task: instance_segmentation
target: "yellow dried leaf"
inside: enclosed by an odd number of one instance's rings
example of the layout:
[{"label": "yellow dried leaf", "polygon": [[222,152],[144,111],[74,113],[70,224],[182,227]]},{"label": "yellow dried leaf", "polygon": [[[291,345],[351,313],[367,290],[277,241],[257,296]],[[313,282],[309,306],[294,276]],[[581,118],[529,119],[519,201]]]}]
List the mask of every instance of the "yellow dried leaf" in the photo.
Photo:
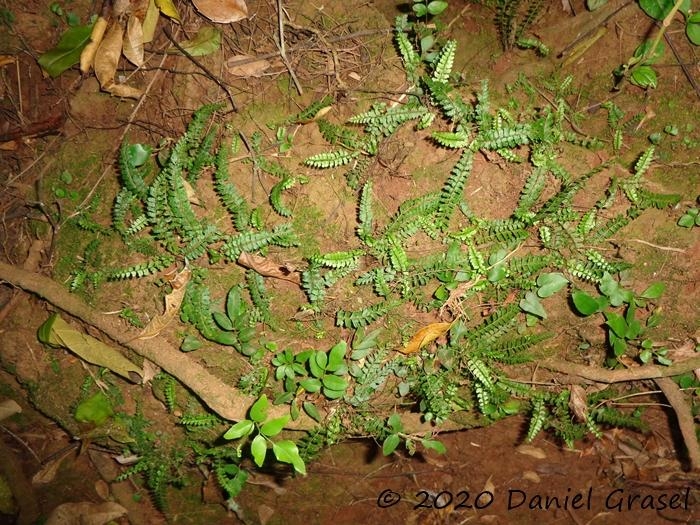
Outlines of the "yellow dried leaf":
[{"label": "yellow dried leaf", "polygon": [[114,84],[114,78],[119,60],[122,52],[123,34],[123,28],[115,21],[105,35],[97,50],[94,61],[95,73],[101,87],[106,90],[108,86]]},{"label": "yellow dried leaf", "polygon": [[251,254],[243,251],[237,259],[238,264],[246,268],[252,269],[262,276],[275,278],[285,280],[300,285],[300,275],[298,271],[292,267],[274,262],[268,258]]},{"label": "yellow dried leaf", "polygon": [[143,30],[141,22],[138,17],[131,15],[127,23],[126,36],[123,45],[123,53],[126,58],[137,67],[143,66],[144,60],[144,53]]},{"label": "yellow dried leaf", "polygon": [[403,354],[409,354],[417,352],[422,348],[445,334],[449,330],[453,323],[441,322],[437,323],[432,323],[421,329],[412,337],[407,346],[400,350]]},{"label": "yellow dried leaf", "polygon": [[101,43],[108,25],[107,19],[100,17],[94,24],[91,34],[90,41],[82,51],[80,57],[80,70],[83,74],[88,72],[93,65],[96,53],[98,48]]},{"label": "yellow dried leaf", "polygon": [[180,18],[177,9],[174,4],[172,0],[155,0],[155,4],[159,9],[161,13],[170,18],[180,23]]},{"label": "yellow dried leaf", "polygon": [[211,21],[218,23],[232,23],[247,18],[248,15],[247,6],[244,0],[193,0],[193,3],[199,12]]},{"label": "yellow dried leaf", "polygon": [[150,43],[153,39],[159,18],[160,14],[160,11],[156,5],[154,0],[149,0],[148,7],[142,24],[143,36],[143,43]]},{"label": "yellow dried leaf", "polygon": [[569,407],[579,422],[585,422],[588,418],[588,409],[587,396],[585,390],[579,385],[571,385],[570,390]]}]

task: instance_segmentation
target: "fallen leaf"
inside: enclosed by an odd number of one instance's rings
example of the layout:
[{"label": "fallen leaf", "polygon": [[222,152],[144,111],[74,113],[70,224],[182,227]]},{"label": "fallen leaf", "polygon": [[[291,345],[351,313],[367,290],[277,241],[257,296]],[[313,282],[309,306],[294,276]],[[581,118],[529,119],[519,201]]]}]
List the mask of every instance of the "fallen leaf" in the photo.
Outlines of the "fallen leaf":
[{"label": "fallen leaf", "polygon": [[9,399],[0,403],[0,422],[14,415],[22,412],[22,409],[19,404],[13,400]]},{"label": "fallen leaf", "polygon": [[[193,56],[204,56],[218,51],[221,45],[221,32],[216,28],[209,26],[204,26],[198,31],[192,39],[184,41],[179,44],[186,52]],[[178,53],[180,51],[175,48],[171,48],[170,52]]]},{"label": "fallen leaf", "polygon": [[108,25],[107,19],[99,16],[92,29],[90,37],[90,41],[80,54],[80,70],[83,74],[88,72],[93,65],[95,56],[98,48],[103,38]]},{"label": "fallen leaf", "polygon": [[139,339],[147,339],[157,336],[163,329],[167,327],[170,323],[179,313],[180,308],[186,292],[186,286],[191,276],[191,269],[185,268],[174,277],[170,282],[173,290],[165,296],[165,308],[164,313],[153,318],[139,335]]},{"label": "fallen leaf", "polygon": [[151,361],[147,359],[144,359],[143,364],[143,378],[142,382],[144,385],[149,383],[158,373],[160,373],[161,369]]},{"label": "fallen leaf", "polygon": [[140,98],[143,93],[143,90],[124,84],[119,84],[113,83],[103,88],[104,90],[114,96],[137,99]]},{"label": "fallen leaf", "polygon": [[55,479],[58,470],[62,463],[67,457],[75,452],[75,448],[68,448],[56,457],[45,463],[39,471],[34,474],[31,481],[36,485],[50,483]]},{"label": "fallen leaf", "polygon": [[193,0],[193,4],[200,13],[210,20],[217,23],[232,23],[247,18],[248,14],[247,6],[244,0]]},{"label": "fallen leaf", "polygon": [[301,281],[299,273],[296,269],[287,265],[282,265],[271,260],[265,257],[254,255],[243,251],[238,258],[237,263],[246,268],[252,269],[264,277],[270,277],[285,280],[300,285]]},{"label": "fallen leaf", "polygon": [[239,66],[237,63],[252,59],[255,57],[248,55],[236,55],[226,60],[226,68],[231,75],[248,78],[253,77],[257,78],[262,76],[271,66],[270,62],[264,59],[256,60],[251,62],[247,62]]},{"label": "fallen leaf", "polygon": [[160,11],[156,5],[154,0],[149,0],[148,7],[142,23],[143,37],[143,43],[150,43],[153,39],[160,15]]},{"label": "fallen leaf", "polygon": [[58,506],[52,511],[44,525],[71,525],[75,524],[88,525],[103,525],[127,514],[127,509],[120,505],[114,502],[95,503],[87,502],[69,503],[65,503]]},{"label": "fallen leaf", "polygon": [[276,511],[271,507],[263,504],[258,507],[258,513],[259,521],[262,525],[266,525],[270,520]]},{"label": "fallen leaf", "polygon": [[119,375],[133,382],[141,382],[142,372],[140,368],[130,361],[117,350],[88,335],[82,333],[72,327],[57,314],[52,314],[47,321],[42,324],[38,331],[38,338],[41,342],[50,346],[67,348],[84,360],[90,363],[107,368]]},{"label": "fallen leaf", "polygon": [[585,390],[579,385],[571,385],[570,392],[569,407],[579,422],[585,422],[588,418],[588,413],[587,396]]},{"label": "fallen leaf", "polygon": [[142,66],[144,62],[144,52],[143,29],[141,22],[137,17],[132,15],[128,18],[126,33],[126,37],[123,44],[123,54],[131,63],[138,67]]},{"label": "fallen leaf", "polygon": [[182,179],[183,186],[189,202],[194,205],[201,206],[202,204],[197,195],[194,189],[190,183],[186,179]]},{"label": "fallen leaf", "polygon": [[432,342],[439,337],[443,336],[451,327],[453,323],[441,322],[436,323],[432,323],[419,330],[411,339],[407,345],[399,351],[405,354],[409,354],[417,352],[422,348]]},{"label": "fallen leaf", "polygon": [[179,23],[180,19],[179,14],[172,0],[155,0],[155,4],[159,9],[161,13]]},{"label": "fallen leaf", "polygon": [[533,471],[528,470],[523,472],[522,477],[525,480],[535,483],[539,483],[541,482],[541,478],[540,477],[537,473]]},{"label": "fallen leaf", "polygon": [[517,447],[516,451],[521,454],[526,455],[533,457],[537,459],[545,459],[547,456],[545,452],[541,448],[530,445],[524,444]]},{"label": "fallen leaf", "polygon": [[101,88],[106,89],[114,84],[114,78],[119,60],[122,52],[123,38],[123,28],[115,21],[105,35],[97,50],[94,61],[95,74],[100,84]]},{"label": "fallen leaf", "polygon": [[80,57],[84,48],[88,45],[92,31],[92,27],[87,25],[69,27],[63,34],[57,45],[53,48],[39,56],[37,61],[44,71],[52,77],[56,77],[74,65],[80,62]]}]

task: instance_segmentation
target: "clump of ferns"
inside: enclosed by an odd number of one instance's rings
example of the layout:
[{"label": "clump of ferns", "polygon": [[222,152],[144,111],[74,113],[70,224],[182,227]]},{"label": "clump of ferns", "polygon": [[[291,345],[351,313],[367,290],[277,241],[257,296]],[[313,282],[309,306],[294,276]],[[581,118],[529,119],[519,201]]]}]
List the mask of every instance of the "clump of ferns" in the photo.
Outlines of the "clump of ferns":
[{"label": "clump of ferns", "polygon": [[[175,143],[156,176],[151,176],[150,149],[140,145],[125,145],[121,148],[119,160],[122,189],[116,197],[113,212],[114,226],[128,245],[140,234],[160,246],[158,252],[147,261],[123,269],[110,271],[108,275],[110,279],[126,279],[154,274],[178,262],[192,264],[205,255],[214,260],[235,261],[242,252],[253,252],[270,245],[290,246],[297,243],[290,224],[280,224],[269,230],[256,230],[249,206],[228,177],[228,158],[230,146],[222,145],[215,152],[213,144],[217,128],[207,129],[207,124],[218,106],[208,105],[197,111],[183,136]],[[205,211],[194,207],[194,186],[205,169],[214,166],[214,188],[230,218],[236,233],[225,233],[206,217],[200,217]]]},{"label": "clump of ferns", "polygon": [[535,37],[525,35],[537,19],[545,4],[544,0],[496,0],[495,5],[496,12],[494,20],[499,33],[503,49],[507,51],[515,46],[525,49],[535,49],[540,55],[545,56],[549,53],[549,49]]}]

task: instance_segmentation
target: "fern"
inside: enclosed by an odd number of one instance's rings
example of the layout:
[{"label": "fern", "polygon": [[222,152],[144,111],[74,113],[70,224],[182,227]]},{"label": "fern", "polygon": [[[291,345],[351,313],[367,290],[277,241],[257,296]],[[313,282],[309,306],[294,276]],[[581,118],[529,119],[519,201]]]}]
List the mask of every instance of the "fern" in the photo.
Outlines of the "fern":
[{"label": "fern", "polygon": [[371,244],[374,226],[373,225],[372,198],[372,184],[368,181],[363,187],[360,195],[360,199],[358,211],[359,224],[357,228],[357,232],[360,239],[367,244]]},{"label": "fern", "polygon": [[538,167],[534,169],[528,178],[522,191],[519,200],[517,208],[513,214],[517,219],[522,220],[527,223],[534,219],[535,215],[531,210],[539,200],[542,193],[546,185],[546,177],[545,170]]},{"label": "fern", "polygon": [[251,231],[228,237],[218,251],[228,259],[234,261],[239,257],[242,252],[255,252],[269,245],[274,245],[286,247],[295,245],[299,242],[294,234],[290,224],[282,224],[275,227],[270,231],[255,232]]},{"label": "fern", "polygon": [[281,193],[291,188],[296,184],[297,180],[295,177],[285,177],[273,186],[270,192],[270,203],[272,207],[280,216],[287,217],[292,216],[292,211],[281,203]]},{"label": "fern", "polygon": [[169,254],[162,254],[149,261],[142,263],[130,266],[126,268],[113,270],[107,272],[107,278],[111,280],[118,280],[143,277],[154,274],[167,268],[175,262],[175,257]]},{"label": "fern", "polygon": [[345,268],[350,267],[355,268],[357,265],[358,259],[364,252],[361,250],[354,250],[350,251],[344,251],[311,256],[310,259],[311,264],[321,267],[338,268]]},{"label": "fern", "polygon": [[320,111],[332,105],[334,101],[333,97],[327,95],[320,99],[311,103],[311,104],[295,115],[286,120],[284,124],[289,124],[306,123],[311,121],[318,115]]},{"label": "fern", "polygon": [[460,129],[454,132],[441,132],[437,131],[432,133],[432,138],[441,146],[454,149],[461,148],[468,146],[470,137],[469,133],[466,130]]},{"label": "fern", "polygon": [[396,17],[395,30],[395,39],[404,67],[407,77],[411,80],[415,75],[417,69],[420,64],[421,59],[410,40],[406,31],[408,23],[406,15]]},{"label": "fern", "polygon": [[456,40],[448,40],[442,48],[435,64],[435,68],[433,72],[432,79],[435,82],[447,83],[451,74],[455,56],[457,44]]},{"label": "fern", "polygon": [[253,316],[253,321],[263,322],[269,324],[272,317],[270,306],[270,302],[264,282],[263,276],[250,269],[246,271],[246,282],[251,300],[256,310],[257,315]]},{"label": "fern", "polygon": [[304,164],[311,167],[321,169],[333,168],[348,164],[360,154],[355,151],[341,150],[337,150],[332,152],[323,152],[312,156],[305,159]]},{"label": "fern", "polygon": [[394,304],[388,301],[384,301],[356,311],[347,311],[340,308],[336,315],[336,325],[340,327],[356,329],[368,325],[382,317],[390,310],[394,307]]},{"label": "fern", "polygon": [[140,157],[149,155],[151,149],[138,144],[134,145],[130,145],[123,143],[120,149],[119,162],[118,160],[120,176],[124,188],[139,199],[143,199],[147,196],[148,190],[148,186],[145,182],[144,177],[147,164],[141,164],[141,167],[135,165],[135,159]]},{"label": "fern", "polygon": [[198,428],[206,428],[215,426],[221,423],[221,419],[217,416],[213,414],[183,414],[178,423],[187,427]]},{"label": "fern", "polygon": [[532,402],[532,408],[528,430],[526,436],[526,441],[531,442],[543,428],[547,418],[548,414],[547,408],[543,397],[535,397]]},{"label": "fern", "polygon": [[437,222],[439,226],[444,229],[449,221],[456,207],[461,201],[463,197],[463,191],[471,171],[473,163],[473,153],[466,149],[462,154],[459,160],[453,168],[440,194],[437,210]]},{"label": "fern", "polygon": [[214,188],[222,203],[232,218],[232,222],[238,231],[242,232],[249,229],[250,211],[247,203],[237,190],[233,184],[228,181],[228,148],[222,146],[218,152],[216,160],[216,169],[214,173]]}]

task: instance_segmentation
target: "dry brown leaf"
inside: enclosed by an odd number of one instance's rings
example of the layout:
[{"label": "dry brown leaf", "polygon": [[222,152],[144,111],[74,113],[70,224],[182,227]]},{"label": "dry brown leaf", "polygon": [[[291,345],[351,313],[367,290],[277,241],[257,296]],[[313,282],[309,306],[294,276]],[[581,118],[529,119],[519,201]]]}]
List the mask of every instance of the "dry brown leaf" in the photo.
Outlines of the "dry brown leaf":
[{"label": "dry brown leaf", "polygon": [[263,59],[253,61],[238,66],[237,63],[254,58],[253,56],[247,55],[236,55],[226,60],[226,68],[231,75],[247,78],[252,77],[259,78],[271,67],[271,63],[267,60]]},{"label": "dry brown leaf", "polygon": [[285,280],[300,285],[301,281],[298,271],[294,268],[288,265],[282,265],[271,260],[265,257],[253,255],[243,251],[236,262],[246,268],[252,269],[264,277],[270,277]]},{"label": "dry brown leaf", "polygon": [[91,34],[90,41],[82,51],[80,57],[80,70],[83,74],[88,72],[93,65],[96,53],[98,48],[101,43],[108,25],[107,20],[100,16],[93,26]]},{"label": "dry brown leaf", "polygon": [[194,205],[201,206],[202,204],[197,195],[194,189],[190,183],[186,180],[182,178],[182,182],[189,202]]},{"label": "dry brown leaf", "polygon": [[138,17],[132,15],[128,18],[126,33],[126,37],[123,44],[123,54],[131,63],[138,67],[142,66],[144,62],[144,50],[143,29],[142,24]]},{"label": "dry brown leaf", "polygon": [[522,477],[525,480],[529,481],[533,483],[541,483],[541,478],[536,472],[529,470],[523,472]]},{"label": "dry brown leaf", "polygon": [[244,0],[193,0],[193,3],[199,12],[211,21],[218,23],[232,23],[247,18],[248,14],[247,6]]},{"label": "dry brown leaf", "polygon": [[14,56],[10,55],[0,55],[0,67],[11,64],[15,63],[16,59]]},{"label": "dry brown leaf", "polygon": [[546,459],[547,456],[543,449],[532,445],[524,444],[517,447],[516,451],[521,454],[526,455],[533,457],[537,459]]},{"label": "dry brown leaf", "polygon": [[170,283],[173,289],[165,298],[165,308],[164,313],[153,318],[143,330],[138,338],[141,339],[148,339],[156,336],[178,315],[186,290],[186,286],[191,276],[191,270],[185,267]]},{"label": "dry brown leaf", "polygon": [[585,390],[579,385],[570,385],[570,397],[568,406],[574,414],[578,422],[585,422],[588,418],[588,413],[587,396]]},{"label": "dry brown leaf", "polygon": [[64,460],[75,452],[75,448],[68,448],[56,457],[45,463],[39,471],[35,473],[32,479],[32,483],[36,485],[49,483],[53,481],[55,478],[59,468]]},{"label": "dry brown leaf", "polygon": [[156,5],[154,0],[149,0],[147,9],[142,23],[143,37],[143,43],[150,43],[153,39],[160,15],[160,11]]},{"label": "dry brown leaf", "polygon": [[147,385],[159,372],[160,374],[161,369],[151,361],[147,359],[144,359],[143,364],[143,375],[142,384]]},{"label": "dry brown leaf", "polygon": [[103,88],[104,90],[114,96],[137,99],[140,98],[143,93],[141,89],[126,85],[127,84],[119,84],[113,83]]},{"label": "dry brown leaf", "polygon": [[0,421],[8,418],[23,411],[20,405],[12,399],[8,399],[0,403]]},{"label": "dry brown leaf", "polygon": [[106,90],[114,84],[114,78],[119,60],[122,52],[123,36],[123,29],[118,22],[114,22],[110,27],[100,44],[95,55],[94,63],[95,73],[102,89]]},{"label": "dry brown leaf", "polygon": [[76,524],[87,525],[103,525],[127,514],[127,509],[120,505],[114,502],[108,502],[96,503],[85,501],[86,502],[69,503],[65,503],[58,506],[52,511],[44,525],[72,525]]},{"label": "dry brown leaf", "polygon": [[409,342],[400,352],[406,354],[411,354],[417,352],[422,348],[445,334],[449,330],[453,323],[441,322],[437,323],[432,323],[419,330],[411,339]]}]

